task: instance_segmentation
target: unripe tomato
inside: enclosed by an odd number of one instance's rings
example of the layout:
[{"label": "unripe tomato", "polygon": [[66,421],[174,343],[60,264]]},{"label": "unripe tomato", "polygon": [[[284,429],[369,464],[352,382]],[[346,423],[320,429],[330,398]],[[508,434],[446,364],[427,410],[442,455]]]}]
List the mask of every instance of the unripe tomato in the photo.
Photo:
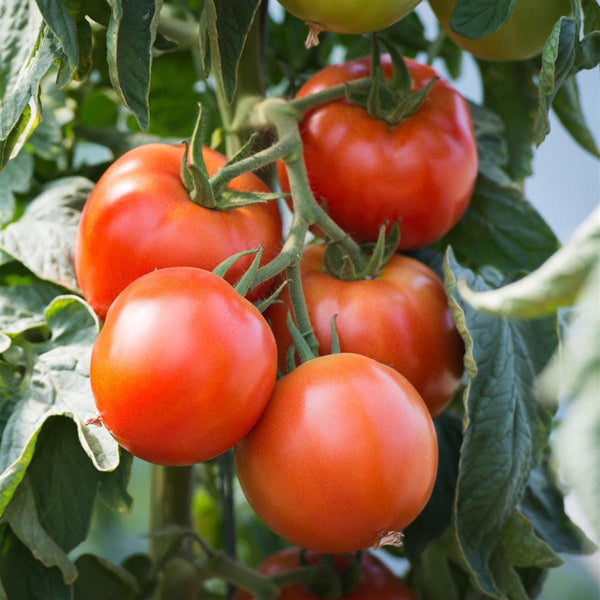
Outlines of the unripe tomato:
[{"label": "unripe tomato", "polygon": [[[227,211],[212,210],[191,202],[180,177],[180,166],[184,148],[160,144],[148,144],[134,149],[120,157],[101,177],[86,203],[78,230],[75,251],[75,269],[84,297],[102,318],[114,299],[127,285],[139,277],[156,269],[175,266],[190,266],[211,270],[228,257],[242,251],[264,246],[262,264],[273,258],[281,247],[281,221],[276,203],[255,204]],[[246,174],[232,180],[230,187],[236,190],[265,192],[269,188],[254,174]],[[208,148],[203,148],[203,154],[209,175],[213,174],[227,162],[224,156]],[[235,283],[249,266],[253,256],[239,258],[226,275],[228,282]],[[268,292],[271,286],[269,281],[248,297],[253,300]]]},{"label": "unripe tomato", "polygon": [[386,28],[402,18],[418,5],[421,0],[370,0],[367,6],[363,0],[278,0],[291,14],[305,21],[319,25],[325,30],[347,34],[362,34]]},{"label": "unripe tomato", "polygon": [[[353,591],[341,597],[340,600],[417,600],[404,580],[398,578],[383,564],[379,558],[368,552],[364,552],[360,559],[360,583]],[[258,571],[266,575],[271,576],[301,567],[299,548],[288,548],[269,557],[259,566]],[[294,585],[283,588],[278,600],[321,600],[319,596],[314,595],[299,585]],[[254,597],[247,593],[238,590],[234,595],[234,600],[252,600]],[[336,568],[340,569],[345,567],[348,562],[347,556],[337,556],[335,564]],[[306,559],[309,564],[316,564],[319,558],[319,554],[312,552],[306,552]]]},{"label": "unripe tomato", "polygon": [[[366,110],[343,99],[328,103],[307,112],[300,124],[306,165],[311,186],[316,199],[325,203],[328,213],[342,228],[361,242],[376,241],[380,227],[385,221],[392,223],[400,219],[401,241],[399,247],[403,249],[424,246],[440,238],[456,224],[466,209],[471,197],[477,173],[477,153],[470,111],[465,100],[447,81],[440,79],[434,84],[420,108],[393,127],[370,116]],[[348,81],[369,76],[371,59],[363,59],[326,67],[306,82],[299,91],[298,98]],[[413,89],[421,89],[437,74],[431,67],[405,59],[413,82]],[[282,189],[288,193],[289,184],[283,163],[278,162],[278,171]],[[382,56],[385,75],[392,76],[392,66],[389,57]]]},{"label": "unripe tomato", "polygon": [[[463,368],[464,344],[454,324],[442,281],[429,267],[414,259],[400,255],[394,255],[377,278],[354,281],[342,281],[326,273],[323,268],[324,244],[312,244],[305,249],[300,264],[303,287],[308,311],[319,345],[319,353],[324,354],[331,352],[331,320],[337,314],[335,323],[342,352],[352,352],[366,355],[399,371],[414,385],[434,416],[440,413],[458,389]],[[286,320],[290,305],[289,295],[284,288],[281,298],[286,304],[274,303],[266,313],[274,332],[278,347],[280,369],[284,372],[287,352],[292,342]]]},{"label": "unripe tomato", "polygon": [[252,431],[236,446],[235,455],[239,480],[249,502],[261,519],[276,533],[290,542],[315,551],[331,553],[351,552],[380,543],[388,534],[402,530],[422,511],[432,492],[437,468],[437,439],[432,419],[426,406],[412,385],[396,371],[369,358],[357,354],[344,353],[320,357],[306,362],[278,381],[265,411]]},{"label": "unripe tomato", "polygon": [[181,465],[197,463],[218,455],[236,444],[253,426],[262,412],[272,391],[276,375],[276,347],[272,333],[259,311],[222,279],[207,271],[189,267],[174,267],[155,271],[136,280],[121,293],[112,305],[92,352],[90,378],[97,409],[104,424],[119,443],[136,456],[150,462],[166,465]]},{"label": "unripe tomato", "polygon": [[473,40],[458,35],[450,29],[450,19],[457,0],[429,0],[431,6],[443,27],[454,42],[461,48],[482,59],[500,61],[526,60],[540,53],[556,21],[563,15],[571,14],[570,0],[517,0],[513,13],[508,21],[494,33],[481,39]]}]

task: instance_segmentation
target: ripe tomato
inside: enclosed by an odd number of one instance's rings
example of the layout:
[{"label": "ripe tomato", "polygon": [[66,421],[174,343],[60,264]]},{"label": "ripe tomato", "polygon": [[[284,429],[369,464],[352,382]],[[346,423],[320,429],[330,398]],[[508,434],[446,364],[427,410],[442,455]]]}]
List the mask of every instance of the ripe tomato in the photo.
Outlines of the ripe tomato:
[{"label": "ripe tomato", "polygon": [[[331,102],[306,113],[301,123],[304,156],[311,186],[317,200],[325,202],[329,214],[342,228],[361,242],[376,241],[381,223],[401,220],[401,249],[420,247],[435,241],[453,227],[465,211],[470,200],[477,172],[477,154],[470,112],[466,101],[442,78],[435,83],[419,109],[394,127],[370,116],[365,109],[342,100]],[[329,66],[319,72],[300,89],[298,96],[304,96],[351,80],[369,76],[371,59],[365,58],[343,64]],[[423,88],[437,72],[429,67],[406,59],[415,90]],[[284,166],[280,161],[277,167],[283,191],[289,192],[289,185]],[[382,61],[386,75],[391,76],[392,69],[389,57],[383,56]]]},{"label": "ripe tomato", "polygon": [[[101,177],[86,203],[78,230],[75,252],[75,269],[84,297],[102,318],[114,299],[132,281],[153,270],[173,266],[192,266],[211,270],[228,257],[241,251],[264,246],[263,263],[273,258],[281,247],[281,221],[276,203],[257,204],[228,211],[211,210],[191,202],[180,178],[180,164],[184,148],[160,144],[149,144],[134,149],[119,158]],[[232,180],[230,188],[247,191],[268,191],[263,182],[251,173]],[[206,147],[203,154],[209,174],[214,174],[226,161],[226,157]],[[253,257],[247,256],[237,260],[225,278],[234,284],[249,266]],[[258,289],[250,299],[254,300],[269,290],[270,282]]]},{"label": "ripe tomato", "polygon": [[[312,244],[305,249],[300,265],[304,292],[308,311],[322,354],[331,353],[331,319],[335,315],[341,351],[366,355],[399,371],[414,385],[434,416],[440,413],[458,389],[463,368],[464,344],[455,327],[441,280],[430,268],[415,259],[395,254],[375,280],[342,281],[323,271],[324,244]],[[266,314],[271,323],[278,346],[280,369],[284,371],[287,351],[292,342],[286,321],[290,305],[289,295],[285,289],[281,296],[285,304],[277,303],[272,305]]]},{"label": "ripe tomato", "polygon": [[293,15],[305,21],[319,25],[325,30],[348,34],[358,34],[367,33],[388,27],[409,13],[422,0],[371,0],[367,8],[363,0],[278,0]]},{"label": "ripe tomato", "polygon": [[320,552],[335,553],[350,552],[378,544],[388,533],[401,531],[422,511],[432,491],[437,469],[437,441],[433,422],[426,406],[412,385],[396,371],[367,357],[349,353],[322,356],[306,362],[278,381],[264,413],[250,433],[236,446],[235,455],[239,480],[249,502],[261,519],[276,533],[291,543]]},{"label": "ripe tomato", "polygon": [[121,293],[109,309],[105,323],[93,348],[90,373],[92,389],[101,419],[118,442],[133,454],[149,462],[166,465],[192,464],[209,459],[232,447],[250,430],[262,412],[272,391],[276,375],[276,347],[272,333],[259,311],[222,279],[207,271],[189,267],[174,267],[154,271],[136,280]]},{"label": "ripe tomato", "polygon": [[[352,592],[341,597],[340,600],[416,600],[408,585],[402,580],[398,578],[373,554],[366,552],[361,555],[360,566],[360,584]],[[261,573],[271,576],[301,567],[299,548],[289,548],[272,555],[257,568]],[[319,597],[309,592],[299,585],[284,587],[278,600],[321,600]],[[234,600],[252,600],[253,596],[239,590],[234,595]],[[309,563],[316,564],[320,556],[313,552],[308,552],[305,557]],[[336,567],[340,569],[346,567],[347,560],[345,556],[338,556],[336,562]]]},{"label": "ripe tomato", "polygon": [[517,0],[513,13],[509,20],[497,32],[478,40],[472,40],[458,35],[450,29],[450,19],[457,0],[429,0],[430,5],[443,27],[454,42],[461,48],[480,58],[488,60],[505,61],[522,60],[530,58],[540,53],[555,23],[561,16],[571,14],[570,0]]}]

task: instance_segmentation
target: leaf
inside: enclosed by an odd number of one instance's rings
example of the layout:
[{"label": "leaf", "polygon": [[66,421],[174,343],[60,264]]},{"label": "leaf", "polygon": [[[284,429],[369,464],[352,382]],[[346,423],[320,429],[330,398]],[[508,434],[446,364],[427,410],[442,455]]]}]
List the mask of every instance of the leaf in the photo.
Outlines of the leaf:
[{"label": "leaf", "polygon": [[[558,343],[554,319],[524,322],[498,319],[476,312],[459,299],[456,287],[457,279],[465,278],[472,289],[481,290],[489,289],[489,284],[481,277],[459,265],[450,247],[446,255],[444,271],[450,306],[466,347],[465,363],[468,380],[464,395],[465,419],[464,438],[459,462],[454,521],[460,547],[470,571],[482,591],[494,597],[500,597],[500,592],[489,569],[489,563],[496,543],[523,492],[531,471],[539,461],[549,435],[550,410],[537,405],[535,401],[535,383],[537,375],[549,360]],[[496,275],[492,283],[498,283],[500,278]]]},{"label": "leaf", "polygon": [[76,233],[81,211],[89,194],[93,187],[93,183],[85,178],[76,176],[56,180],[46,185],[41,192],[26,208],[22,217],[5,228],[0,234],[0,248],[22,263],[39,277],[53,282],[75,291],[79,290],[73,266],[73,255]]},{"label": "leaf", "polygon": [[470,39],[480,39],[493,33],[509,20],[517,0],[458,0],[451,15],[450,24],[452,31]]},{"label": "leaf", "polygon": [[208,57],[207,44],[210,48],[210,54],[213,61],[213,76],[221,78],[227,101],[232,102],[237,86],[238,69],[242,53],[251,27],[260,5],[260,0],[205,0],[200,21],[200,49],[205,70],[208,74]]},{"label": "leaf", "polygon": [[534,124],[534,142],[539,146],[550,130],[549,117],[549,111],[557,91],[571,74],[571,70],[575,62],[575,50],[578,28],[576,19],[569,17],[561,17],[554,27],[544,47],[542,54],[542,66],[538,78],[538,108]]},{"label": "leaf", "polygon": [[77,68],[79,61],[79,49],[75,22],[68,9],[62,0],[35,0],[45,22],[56,38],[60,43],[61,47],[69,62],[71,73]]},{"label": "leaf", "polygon": [[48,568],[56,566],[61,570],[65,584],[71,584],[77,577],[77,569],[65,553],[47,533],[40,522],[30,479],[26,476],[5,511],[3,518],[10,526],[15,535],[19,538],[21,542],[30,548],[34,556]]},{"label": "leaf", "polygon": [[149,95],[152,59],[152,49],[156,36],[157,26],[162,0],[108,0],[111,10],[111,15],[107,30],[107,59],[111,82],[125,106],[132,112],[141,128],[147,130],[149,122]]},{"label": "leaf", "polygon": [[563,125],[577,143],[584,149],[594,156],[600,158],[600,151],[586,122],[582,109],[579,97],[579,93],[576,78],[572,76],[567,79],[562,87],[558,91],[556,95],[552,106],[556,114]]},{"label": "leaf", "polygon": [[461,296],[475,309],[490,314],[512,318],[536,318],[553,314],[558,307],[572,305],[580,292],[581,288],[600,255],[600,207],[592,214],[574,234],[570,243],[556,252],[538,269],[521,279],[498,289],[481,292],[474,292],[463,281],[459,281],[458,288]]},{"label": "leaf", "polygon": [[100,485],[98,490],[101,498],[110,509],[120,513],[129,513],[133,510],[134,500],[128,492],[127,488],[131,475],[133,456],[120,447],[120,454],[119,467],[115,470],[104,473],[100,479]]},{"label": "leaf", "polygon": [[15,212],[15,193],[22,194],[28,191],[30,186],[33,173],[33,158],[31,154],[27,152],[20,152],[13,160],[12,159],[0,173],[0,226],[12,220]]},{"label": "leaf", "polygon": [[0,448],[0,515],[11,499],[31,460],[40,431],[45,421],[54,415],[65,415],[75,421],[80,443],[96,469],[106,471],[115,469],[119,463],[118,445],[104,427],[86,423],[97,415],[91,392],[89,380],[89,363],[91,349],[98,332],[98,321],[91,308],[76,296],[60,296],[52,301],[45,311],[48,333],[47,339],[37,342],[28,341],[21,336],[14,339],[12,350],[22,350],[20,355],[11,356],[12,364],[25,369],[25,374],[16,392],[2,408]]},{"label": "leaf", "polygon": [[21,333],[27,330],[45,325],[46,321],[44,314],[46,306],[60,293],[56,287],[43,281],[29,284],[0,287],[0,331],[4,333],[13,334]]},{"label": "leaf", "polygon": [[504,138],[507,144],[508,158],[506,170],[513,180],[519,181],[532,174],[531,164],[533,156],[532,148],[533,142],[533,128],[537,107],[537,89],[534,83],[534,75],[536,75],[536,61],[497,62],[491,61],[476,61],[482,77],[484,104],[502,119],[504,126]]},{"label": "leaf", "polygon": [[584,34],[587,35],[596,30],[600,30],[600,4],[598,4],[597,0],[584,0],[582,1],[584,16]]},{"label": "leaf", "polygon": [[113,598],[120,600],[136,600],[138,591],[137,579],[122,567],[113,564],[99,557],[89,554],[83,554],[77,559],[76,564],[80,574],[74,585],[74,600],[104,600]]},{"label": "leaf", "polygon": [[0,525],[0,580],[6,599],[11,600],[71,600],[71,595],[69,589],[64,583],[59,569],[55,567],[48,569],[39,561],[34,558],[30,552],[15,535],[8,525]]}]

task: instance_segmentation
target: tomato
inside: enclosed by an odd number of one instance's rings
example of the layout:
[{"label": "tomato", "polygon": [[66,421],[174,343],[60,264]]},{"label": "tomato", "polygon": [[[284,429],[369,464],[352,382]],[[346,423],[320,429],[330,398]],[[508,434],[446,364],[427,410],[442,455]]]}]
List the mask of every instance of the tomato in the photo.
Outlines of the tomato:
[{"label": "tomato", "polygon": [[259,311],[222,279],[212,273],[192,267],[173,267],[151,272],[129,285],[113,303],[92,352],[90,378],[97,409],[104,424],[119,443],[133,454],[149,462],[166,465],[182,465],[200,462],[216,456],[235,445],[254,425],[264,408],[272,391],[276,375],[276,347],[272,333]]},{"label": "tomato", "polygon": [[517,0],[513,13],[509,20],[497,32],[478,40],[472,40],[458,35],[450,29],[450,18],[457,0],[429,0],[431,6],[441,24],[453,41],[461,48],[482,59],[501,61],[511,61],[528,59],[540,53],[555,23],[561,16],[571,14],[570,0]]},{"label": "tomato", "polygon": [[[464,345],[455,327],[441,279],[428,267],[415,259],[400,255],[394,255],[377,278],[368,280],[342,281],[326,273],[323,268],[324,244],[312,244],[305,249],[300,266],[304,292],[309,315],[320,346],[320,354],[331,352],[331,318],[336,315],[336,326],[342,351],[363,354],[398,370],[414,385],[434,416],[440,413],[458,389],[463,369]],[[281,297],[286,304],[276,303],[271,306],[266,315],[272,326],[278,346],[280,368],[284,372],[287,352],[292,342],[286,321],[290,304],[289,295],[285,290]]]},{"label": "tomato", "polygon": [[[416,600],[410,589],[404,581],[394,576],[392,572],[376,556],[366,551],[360,558],[360,584],[352,592],[342,596],[339,600]],[[261,573],[271,576],[301,567],[299,548],[289,548],[272,555],[257,568]],[[312,594],[299,585],[284,587],[278,600],[321,600],[319,596]],[[238,590],[234,596],[234,600],[252,600],[253,596]],[[310,564],[316,564],[319,558],[318,554],[309,551],[305,557]],[[345,564],[341,559],[346,559],[341,555],[335,563],[337,568],[344,568]]]},{"label": "tomato", "polygon": [[[211,210],[194,203],[189,198],[180,178],[180,164],[184,148],[160,144],[149,144],[134,149],[119,158],[101,177],[86,203],[78,230],[75,251],[75,269],[84,297],[102,318],[120,291],[137,278],[153,270],[173,266],[191,266],[211,270],[228,257],[241,251],[264,246],[263,264],[277,254],[281,245],[281,221],[276,203],[257,204],[228,211]],[[263,182],[251,173],[232,180],[230,188],[247,191],[268,191]],[[209,174],[214,174],[226,161],[226,157],[206,147],[203,152]],[[251,263],[252,257],[248,255],[236,261],[225,278],[234,284]],[[257,289],[250,299],[254,300],[269,291],[270,282]]]},{"label": "tomato", "polygon": [[[470,112],[466,101],[444,80],[437,80],[418,110],[394,127],[370,116],[365,109],[342,100],[332,102],[307,112],[301,123],[304,157],[311,186],[317,200],[325,202],[329,214],[342,228],[361,242],[376,241],[381,223],[401,220],[401,249],[413,248],[429,244],[444,235],[462,216],[470,200],[477,172],[477,154]],[[298,96],[304,96],[351,80],[369,76],[370,59],[361,59],[339,65],[329,66],[319,72],[300,89]],[[422,89],[436,73],[430,67],[405,59],[416,89]],[[289,184],[283,163],[278,163],[278,170],[282,188],[288,193]],[[386,74],[391,75],[390,57],[381,57]]]},{"label": "tomato", "polygon": [[317,357],[301,365],[278,381],[265,411],[254,428],[236,447],[235,456],[239,481],[250,504],[261,519],[276,533],[293,544],[320,552],[335,553],[350,552],[378,544],[390,533],[400,531],[419,515],[430,497],[437,471],[437,441],[432,419],[424,402],[411,384],[398,372],[365,356],[349,353]]},{"label": "tomato", "polygon": [[325,30],[348,34],[358,34],[367,33],[388,27],[409,13],[422,0],[371,0],[367,7],[363,0],[278,0],[293,15],[305,21],[319,25]]}]

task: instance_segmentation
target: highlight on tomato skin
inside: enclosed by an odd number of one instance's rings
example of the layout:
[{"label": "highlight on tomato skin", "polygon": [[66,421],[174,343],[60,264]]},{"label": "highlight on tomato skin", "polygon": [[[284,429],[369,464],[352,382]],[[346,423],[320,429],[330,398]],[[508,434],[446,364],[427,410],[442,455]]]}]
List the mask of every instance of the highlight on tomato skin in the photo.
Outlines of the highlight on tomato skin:
[{"label": "highlight on tomato skin", "polygon": [[92,351],[90,378],[93,394],[102,422],[121,445],[134,455],[152,463],[172,466],[198,463],[214,457],[231,448],[251,429],[264,409],[274,386],[276,375],[276,345],[270,328],[258,310],[222,279],[210,272],[190,267],[173,267],[154,271],[136,280],[121,293],[109,309],[106,320]]},{"label": "highlight on tomato skin", "polygon": [[[332,335],[332,321],[334,317],[341,351],[362,354],[394,368],[407,378],[417,390],[434,417],[442,412],[459,388],[463,371],[464,344],[454,324],[442,281],[435,272],[418,260],[398,254],[394,255],[376,278],[354,281],[342,281],[327,273],[323,267],[325,244],[315,243],[306,247],[301,258],[300,267],[304,293],[308,312],[319,346],[319,354],[331,353]],[[292,341],[287,324],[287,317],[291,304],[288,290],[284,289],[280,296],[282,302],[271,305],[265,314],[271,324],[278,346],[280,371],[285,373],[287,353]]]},{"label": "highlight on tomato skin", "polygon": [[[443,77],[433,84],[420,108],[394,126],[370,116],[365,108],[349,103],[344,99],[331,102],[306,112],[300,124],[306,165],[311,188],[316,199],[323,202],[332,219],[359,242],[376,242],[381,224],[400,222],[401,239],[398,249],[412,249],[430,244],[442,237],[457,223],[468,207],[474,187],[478,168],[478,160],[471,114],[467,102]],[[297,93],[298,98],[353,80],[370,76],[370,57],[344,63],[327,66],[308,80]],[[438,73],[429,66],[405,59],[415,90],[423,89]],[[280,185],[285,192],[289,192],[289,183],[283,162],[277,164]],[[381,60],[385,75],[391,78],[393,66],[388,55],[382,55]]]},{"label": "highlight on tomato skin", "polygon": [[289,542],[316,551],[330,553],[350,552],[377,545],[390,534],[400,532],[420,514],[431,495],[437,471],[438,451],[434,425],[426,405],[409,381],[393,369],[364,356],[350,353],[321,356],[304,363],[277,382],[266,409],[253,429],[234,449],[239,481],[250,504],[269,528]]},{"label": "highlight on tomato skin", "polygon": [[[343,595],[339,600],[416,600],[415,596],[405,581],[395,576],[379,558],[370,552],[363,552],[360,557],[359,570],[360,579],[356,587]],[[258,567],[258,571],[269,576],[275,575],[298,568],[304,564],[301,559],[301,549],[297,547],[291,547],[278,552],[270,556]],[[315,595],[300,585],[292,585],[283,588],[278,600],[320,600],[320,596]],[[334,563],[335,568],[340,571],[348,566],[349,560],[348,555],[336,555]],[[307,564],[316,564],[321,556],[317,553],[309,551],[303,554]],[[255,596],[238,589],[234,595],[232,600],[253,600]]]},{"label": "highlight on tomato skin", "polygon": [[[276,257],[282,242],[281,218],[276,202],[259,203],[228,210],[213,210],[192,202],[180,176],[183,147],[154,143],[137,147],[118,158],[100,178],[85,205],[77,233],[74,261],[77,278],[85,299],[103,319],[111,303],[125,287],[139,277],[156,269],[179,266],[188,266],[212,270],[220,263],[238,252],[264,247],[261,265]],[[253,192],[269,192],[267,187],[255,174],[249,173],[231,180],[230,189]],[[225,156],[209,148],[203,148],[202,153],[209,175],[216,173],[227,161]],[[225,277],[230,283],[235,284],[251,264],[252,256],[238,258]],[[249,293],[249,300],[254,301],[268,295],[272,285],[269,280]]]}]

